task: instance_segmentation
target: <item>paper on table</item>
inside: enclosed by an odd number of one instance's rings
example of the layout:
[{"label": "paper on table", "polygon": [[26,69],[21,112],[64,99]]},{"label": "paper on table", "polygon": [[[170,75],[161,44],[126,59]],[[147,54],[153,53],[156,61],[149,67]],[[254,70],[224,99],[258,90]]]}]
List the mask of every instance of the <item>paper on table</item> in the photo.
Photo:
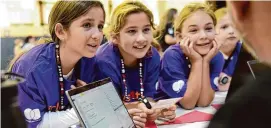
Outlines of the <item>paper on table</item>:
[{"label": "paper on table", "polygon": [[173,122],[165,122],[162,124],[158,124],[161,125],[177,124],[193,123],[196,122],[209,121],[212,117],[214,115],[206,113],[197,111],[194,111],[192,112],[179,117],[175,118],[175,121]]},{"label": "paper on table", "polygon": [[154,105],[153,106],[154,109],[163,109],[168,108],[173,105],[175,104],[183,98],[172,98],[170,99],[160,100]]}]

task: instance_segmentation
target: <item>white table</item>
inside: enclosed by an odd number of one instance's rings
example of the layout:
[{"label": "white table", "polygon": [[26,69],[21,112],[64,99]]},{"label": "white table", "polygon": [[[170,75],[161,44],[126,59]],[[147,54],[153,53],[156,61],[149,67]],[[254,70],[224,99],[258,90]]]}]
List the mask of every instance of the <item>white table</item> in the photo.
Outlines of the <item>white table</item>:
[{"label": "white table", "polygon": [[[188,123],[182,124],[166,125],[159,125],[158,128],[204,128],[208,126],[209,122],[210,121],[206,121],[202,122]],[[196,109],[190,110],[186,110],[181,108],[177,108],[176,112],[176,116],[178,117],[193,111],[195,110],[207,113],[214,114],[216,111],[216,109],[215,109],[211,106],[207,107],[203,107],[205,108],[199,107],[194,108]],[[215,97],[213,101],[212,100],[212,104],[224,104],[225,99],[227,94],[227,92],[216,92],[215,95]]]}]

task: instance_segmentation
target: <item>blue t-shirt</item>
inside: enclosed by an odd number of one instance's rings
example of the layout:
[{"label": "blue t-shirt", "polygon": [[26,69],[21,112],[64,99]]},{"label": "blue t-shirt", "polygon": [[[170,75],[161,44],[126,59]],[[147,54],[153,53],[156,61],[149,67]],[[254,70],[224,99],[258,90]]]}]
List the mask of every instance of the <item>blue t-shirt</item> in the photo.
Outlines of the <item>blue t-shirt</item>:
[{"label": "blue t-shirt", "polygon": [[[163,57],[161,61],[161,67],[159,79],[159,83],[157,88],[157,92],[155,96],[155,100],[170,98],[183,97],[185,92],[187,88],[187,82],[189,77],[190,71],[190,65],[189,60],[186,59],[186,57],[182,51],[179,44],[175,44],[175,45],[170,46],[165,52]],[[218,78],[223,68],[224,61],[222,53],[219,52],[211,61],[210,64],[210,73],[211,87],[216,91],[218,90],[217,85],[218,87]]]},{"label": "blue t-shirt", "polygon": [[[55,55],[55,43],[50,43],[46,44],[38,45],[25,54],[18,59],[12,68],[12,72],[19,74],[25,77],[26,80],[22,83],[18,84],[18,96],[19,104],[20,108],[24,115],[29,127],[33,128],[37,126],[40,122],[44,114],[49,111],[54,111],[59,105],[59,94],[60,96],[59,88],[57,68],[56,60]],[[81,62],[80,67],[80,79],[88,83],[94,81],[94,71],[93,71],[95,64],[94,58],[88,59],[90,58],[83,58],[79,61]],[[76,80],[74,71],[72,75],[71,79],[68,80],[64,78],[64,86],[65,90],[69,90],[71,85],[75,85]],[[67,99],[66,94],[64,97],[64,105],[68,105],[69,101]]]},{"label": "blue t-shirt", "polygon": [[[125,94],[125,87],[122,80],[121,71],[121,66],[120,53],[118,47],[113,45],[112,43],[104,43],[98,50],[96,55],[97,61],[97,68],[98,66],[100,71],[98,79],[101,79],[109,77],[111,78],[113,82],[115,87],[122,97],[122,99],[124,98]],[[155,48],[151,47],[151,55],[149,56],[145,56],[143,59],[143,82],[144,90],[143,94],[145,97],[149,97],[153,98],[155,91],[155,83],[157,82],[159,74],[160,58],[159,54]],[[125,72],[126,76],[127,90],[129,96],[130,94],[130,102],[138,100],[141,86],[140,87],[139,67],[129,68],[126,67]]]},{"label": "blue t-shirt", "polygon": [[222,72],[223,72],[229,76],[232,76],[234,72],[236,63],[237,63],[238,58],[242,45],[239,41],[236,45],[236,46],[230,58],[228,58],[229,60],[225,60],[225,65],[227,61],[230,61],[227,63],[229,64],[225,66]]}]

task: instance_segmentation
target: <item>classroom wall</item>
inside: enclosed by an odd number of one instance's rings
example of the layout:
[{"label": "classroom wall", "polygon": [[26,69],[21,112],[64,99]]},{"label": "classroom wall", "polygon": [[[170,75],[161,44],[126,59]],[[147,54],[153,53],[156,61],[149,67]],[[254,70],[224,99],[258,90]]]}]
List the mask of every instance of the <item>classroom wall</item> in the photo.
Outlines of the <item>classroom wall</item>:
[{"label": "classroom wall", "polygon": [[13,56],[13,51],[14,43],[10,43],[13,42],[14,42],[15,38],[16,40],[17,38],[8,37],[10,38],[0,38],[1,40],[1,70],[3,70],[7,69],[7,67],[9,63],[9,61],[13,58],[14,54]]},{"label": "classroom wall", "polygon": [[49,35],[48,25],[42,26],[25,25],[17,25],[15,26],[11,26],[7,28],[0,28],[0,33],[2,38],[5,37],[25,37],[30,35],[35,36],[45,36]]},{"label": "classroom wall", "polygon": [[[39,12],[39,6],[38,1],[36,1],[33,14],[36,14],[32,16],[33,18],[33,24],[25,25],[24,24],[18,25],[0,26],[0,37],[25,37],[29,35],[37,36],[41,36],[48,35],[48,25],[41,26],[40,24],[41,22]],[[168,9],[171,8],[175,8],[179,10],[180,11],[184,6],[186,4],[190,2],[204,2],[205,0],[156,0],[140,0],[138,1],[145,2],[147,6],[151,6],[148,4],[153,3],[155,3],[158,13],[151,7],[149,8],[154,12],[155,16],[156,23],[159,23],[160,16]],[[115,6],[125,0],[101,0],[101,1],[104,5],[104,6],[106,13],[106,23],[110,23],[110,14],[114,8]],[[7,14],[4,16],[7,17],[7,21],[9,16],[8,14]],[[112,7],[112,4],[116,4],[114,5]]]},{"label": "classroom wall", "polygon": [[[0,29],[1,49],[1,69],[5,69],[10,60],[12,59],[13,55],[14,40],[17,38],[23,38],[30,35],[37,37],[45,36],[49,36],[48,25],[45,25],[41,26],[40,16],[38,12],[40,11],[38,1],[33,1],[37,3],[34,4],[35,14],[33,17],[33,24],[23,24],[17,25],[1,26],[0,24]],[[184,6],[186,4],[190,2],[203,2],[206,0],[154,0],[138,0],[142,2],[147,1],[148,1],[146,5],[147,7],[152,2],[156,2],[156,3],[158,14],[155,12],[156,21],[158,18],[158,24],[159,22],[160,17],[167,9],[171,8],[175,8],[179,10],[180,11]],[[109,0],[101,0],[101,1],[104,5],[104,6],[106,13],[106,23],[110,23],[110,13],[112,13],[112,9],[117,5],[112,6],[112,4],[118,4],[125,0],[113,0],[115,1]],[[5,16],[8,20],[8,14],[5,14],[4,18]]]}]

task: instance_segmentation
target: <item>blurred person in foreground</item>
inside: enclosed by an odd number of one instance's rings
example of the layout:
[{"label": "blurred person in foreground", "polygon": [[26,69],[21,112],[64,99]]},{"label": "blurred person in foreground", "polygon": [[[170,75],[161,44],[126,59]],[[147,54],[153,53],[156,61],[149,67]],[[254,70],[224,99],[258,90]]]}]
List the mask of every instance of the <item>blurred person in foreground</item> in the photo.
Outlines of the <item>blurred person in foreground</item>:
[{"label": "blurred person in foreground", "polygon": [[[214,116],[209,125],[209,128],[253,128],[264,128],[271,127],[271,110],[270,112],[271,104],[271,97],[270,93],[271,87],[271,70],[266,70],[255,80],[251,81],[247,80],[245,85],[235,92],[221,108],[217,112]],[[228,1],[227,4],[233,22],[239,33],[244,40],[244,42],[248,47],[249,52],[254,56],[261,62],[271,66],[271,41],[271,19],[270,15],[271,11],[271,2],[249,1]]]}]

